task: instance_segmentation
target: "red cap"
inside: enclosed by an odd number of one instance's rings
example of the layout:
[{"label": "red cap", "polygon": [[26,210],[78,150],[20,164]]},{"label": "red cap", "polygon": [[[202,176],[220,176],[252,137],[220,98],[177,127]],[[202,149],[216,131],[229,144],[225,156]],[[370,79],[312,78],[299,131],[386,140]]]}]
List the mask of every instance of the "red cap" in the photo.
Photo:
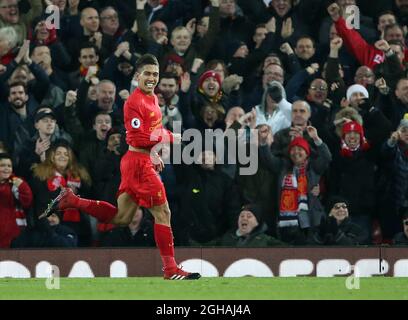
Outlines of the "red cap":
[{"label": "red cap", "polygon": [[291,142],[289,146],[289,153],[291,149],[296,146],[303,148],[306,152],[309,157],[310,155],[310,147],[308,141],[301,137],[295,137]]},{"label": "red cap", "polygon": [[345,134],[351,132],[356,132],[360,134],[360,139],[363,139],[364,137],[364,132],[363,128],[359,123],[355,121],[351,121],[344,124],[342,128],[342,136],[344,139]]},{"label": "red cap", "polygon": [[199,88],[201,88],[203,83],[206,79],[211,77],[215,78],[215,79],[218,83],[221,90],[221,79],[220,75],[216,72],[212,70],[210,70],[205,72],[200,76],[199,81]]}]

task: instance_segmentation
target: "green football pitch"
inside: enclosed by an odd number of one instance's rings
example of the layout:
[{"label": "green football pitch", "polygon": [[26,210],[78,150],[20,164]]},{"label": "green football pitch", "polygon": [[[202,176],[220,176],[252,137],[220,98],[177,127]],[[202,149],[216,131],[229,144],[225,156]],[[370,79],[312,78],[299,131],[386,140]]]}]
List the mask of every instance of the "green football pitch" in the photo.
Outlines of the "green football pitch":
[{"label": "green football pitch", "polygon": [[[60,278],[59,289],[47,289],[46,279],[16,279],[6,278],[0,279],[0,300],[8,299],[81,300],[91,300],[95,299],[112,300],[118,299],[123,300],[253,300],[292,299],[408,299],[408,278],[375,277],[355,279],[349,282],[355,289],[347,289],[346,277],[323,278],[309,277],[287,278],[256,278],[252,277],[232,278],[203,278],[197,281],[165,281],[161,278],[137,277],[139,278],[93,278],[89,279],[69,278]],[[52,283],[56,287],[58,282]]]}]

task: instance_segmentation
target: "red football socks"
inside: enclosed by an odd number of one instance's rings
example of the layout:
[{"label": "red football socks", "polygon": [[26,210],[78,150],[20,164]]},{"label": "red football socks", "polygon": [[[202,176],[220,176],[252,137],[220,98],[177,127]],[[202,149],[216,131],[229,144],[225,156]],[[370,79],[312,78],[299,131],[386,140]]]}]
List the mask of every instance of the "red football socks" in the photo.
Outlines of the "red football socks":
[{"label": "red football socks", "polygon": [[163,264],[165,269],[170,269],[177,268],[177,264],[174,258],[174,249],[173,236],[172,232],[171,227],[165,225],[154,223],[154,233],[156,244],[159,249]]}]

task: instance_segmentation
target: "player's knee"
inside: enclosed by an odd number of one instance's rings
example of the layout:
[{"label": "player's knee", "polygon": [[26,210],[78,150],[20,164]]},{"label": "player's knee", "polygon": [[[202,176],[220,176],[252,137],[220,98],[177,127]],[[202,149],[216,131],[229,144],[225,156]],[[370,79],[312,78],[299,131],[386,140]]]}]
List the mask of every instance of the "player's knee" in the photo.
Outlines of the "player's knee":
[{"label": "player's knee", "polygon": [[131,215],[124,213],[120,213],[120,211],[112,222],[117,225],[122,226],[127,226],[131,223],[132,217]]}]

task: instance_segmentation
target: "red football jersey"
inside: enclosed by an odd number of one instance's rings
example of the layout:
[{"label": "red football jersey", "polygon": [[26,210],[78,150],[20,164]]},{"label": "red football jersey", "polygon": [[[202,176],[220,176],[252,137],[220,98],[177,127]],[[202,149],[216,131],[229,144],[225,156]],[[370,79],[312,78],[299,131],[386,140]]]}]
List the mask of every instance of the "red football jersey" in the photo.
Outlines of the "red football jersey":
[{"label": "red football jersey", "polygon": [[173,142],[173,134],[168,130],[163,128],[162,123],[162,116],[160,108],[158,104],[158,99],[156,95],[147,95],[138,88],[131,94],[124,106],[124,120],[126,131],[126,140],[128,144],[134,147],[139,148],[151,149],[155,145],[160,142]]}]

